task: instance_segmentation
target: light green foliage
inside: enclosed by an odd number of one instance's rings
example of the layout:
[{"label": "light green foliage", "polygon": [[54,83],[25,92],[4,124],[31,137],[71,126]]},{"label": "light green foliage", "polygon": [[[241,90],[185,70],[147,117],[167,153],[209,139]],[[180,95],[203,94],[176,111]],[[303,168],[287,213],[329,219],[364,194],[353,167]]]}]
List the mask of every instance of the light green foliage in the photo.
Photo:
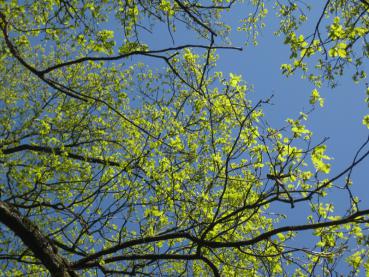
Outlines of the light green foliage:
[{"label": "light green foliage", "polygon": [[[231,28],[223,20],[223,14],[245,1],[175,1],[162,0],[156,1],[76,1],[0,1],[0,163],[0,201],[13,206],[23,218],[28,218],[57,250],[57,254],[65,259],[68,269],[84,276],[115,272],[122,274],[177,276],[183,274],[198,276],[208,276],[217,272],[222,276],[304,276],[319,265],[325,270],[334,262],[333,254],[341,254],[348,233],[364,245],[364,235],[359,226],[346,221],[345,225],[312,227],[319,251],[293,248],[290,244],[299,233],[292,228],[272,233],[276,228],[285,225],[285,215],[273,212],[276,204],[289,208],[301,202],[311,201],[312,215],[306,220],[307,225],[341,218],[333,216],[333,205],[320,203],[332,185],[325,174],[331,170],[325,144],[313,144],[312,133],[305,125],[308,115],[302,112],[298,118],[289,118],[285,127],[273,127],[268,124],[263,111],[271,99],[251,102],[248,96],[252,88],[238,72],[224,73],[215,65],[222,50],[215,47],[229,41]],[[328,57],[350,63],[354,59],[350,45],[367,34],[366,14],[352,27],[348,17],[358,16],[361,6],[350,11],[342,1],[333,1],[325,17],[336,11],[340,13],[326,28],[330,40],[326,46],[318,39],[298,34],[298,27],[308,19],[303,15],[297,16],[299,5],[275,3],[268,9],[267,3],[255,0],[245,5],[249,15],[240,23],[239,30],[245,31],[253,44],[268,14],[277,12],[280,19],[280,29],[277,34],[285,36],[285,43],[291,47],[291,62],[280,66],[286,75],[292,75],[297,67],[308,73],[306,59],[328,50]],[[33,250],[29,248],[15,230],[0,226],[0,271],[7,276],[48,276],[50,269]],[[174,32],[182,24],[199,39],[200,45],[183,45],[173,49],[153,50],[142,34],[143,30],[155,31],[159,28]],[[346,259],[354,269],[363,264],[363,247]],[[336,73],[326,60],[319,63],[325,78],[334,78]],[[324,100],[315,88],[309,103],[323,106]],[[314,75],[309,77],[319,87],[322,81]],[[369,120],[367,115],[362,121],[369,129]],[[294,256],[297,249],[302,257]]]},{"label": "light green foliage", "polygon": [[329,156],[325,155],[324,153],[326,149],[326,146],[324,145],[320,145],[322,146],[318,146],[313,150],[311,159],[316,169],[316,170],[321,171],[325,173],[329,173],[330,169],[330,165],[326,163],[325,164],[325,160],[330,160]]},{"label": "light green foliage", "polygon": [[[283,73],[288,76],[300,68],[304,73],[316,86],[320,86],[322,81],[328,80],[331,85],[335,86],[340,76],[347,72],[353,71],[352,76],[355,82],[362,80],[366,77],[366,71],[363,65],[367,59],[368,55],[368,49],[366,37],[369,29],[368,20],[368,13],[364,11],[368,8],[368,2],[364,1],[341,1],[337,0],[311,4],[311,6],[306,6],[299,3],[278,3],[278,13],[281,18],[280,28],[277,34],[282,34],[285,38],[285,43],[289,45],[291,49],[291,64],[286,64],[282,67]],[[320,14],[319,22],[315,22],[315,27],[308,19],[309,10],[313,11],[315,15]],[[307,40],[302,40],[303,36],[301,33],[300,26],[306,28],[306,22],[309,23]],[[312,65],[307,69],[308,62]]]},{"label": "light green foliage", "polygon": [[310,104],[316,104],[314,103],[319,102],[320,107],[323,107],[324,105],[324,100],[320,95],[317,89],[314,89],[311,94],[310,100]]},{"label": "light green foliage", "polygon": [[365,116],[364,117],[362,122],[364,126],[365,125],[369,130],[369,115],[367,115]]}]

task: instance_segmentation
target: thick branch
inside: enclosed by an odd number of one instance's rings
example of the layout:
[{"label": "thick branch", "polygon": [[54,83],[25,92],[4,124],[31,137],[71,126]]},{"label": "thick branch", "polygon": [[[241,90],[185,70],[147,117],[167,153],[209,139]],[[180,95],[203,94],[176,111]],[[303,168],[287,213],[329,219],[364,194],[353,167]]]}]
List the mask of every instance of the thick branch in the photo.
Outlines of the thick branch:
[{"label": "thick branch", "polygon": [[79,160],[91,163],[95,163],[99,164],[116,166],[120,166],[121,165],[117,162],[90,157],[84,157],[84,156],[64,151],[58,148],[54,148],[43,146],[39,146],[24,144],[12,148],[4,149],[2,150],[3,154],[10,154],[28,150],[31,151],[46,153],[54,154],[59,156],[64,155],[73,159]]},{"label": "thick branch", "polygon": [[326,227],[343,225],[344,224],[356,222],[359,218],[369,214],[369,209],[367,210],[359,211],[342,219],[310,224],[280,227],[261,234],[251,239],[240,241],[228,242],[212,241],[198,238],[188,233],[182,232],[151,237],[141,238],[125,242],[109,248],[104,249],[81,259],[73,264],[73,268],[78,268],[89,263],[90,262],[96,260],[105,255],[111,254],[123,249],[125,249],[136,245],[140,245],[155,242],[181,238],[183,239],[187,239],[198,245],[213,248],[230,248],[234,247],[237,248],[243,246],[253,245],[261,241],[266,240],[277,234],[292,231],[296,231],[313,230]]},{"label": "thick branch", "polygon": [[[187,254],[189,255],[183,254],[133,254],[131,255],[122,255],[108,258],[104,260],[105,264],[111,263],[119,261],[140,260],[149,260],[153,261],[160,260],[179,260],[183,261],[198,260],[202,260],[212,271],[215,277],[220,276],[219,272],[216,266],[208,259],[198,254]],[[82,266],[77,264],[72,267],[75,269],[82,269],[96,267],[100,266],[99,261],[93,261]]]},{"label": "thick branch", "polygon": [[77,275],[75,272],[69,269],[69,263],[57,253],[51,242],[45,237],[36,225],[26,218],[21,215],[16,209],[6,202],[0,201],[0,222],[7,226],[13,233],[23,241],[23,243],[27,246],[49,271],[52,276],[57,277],[76,277]]}]

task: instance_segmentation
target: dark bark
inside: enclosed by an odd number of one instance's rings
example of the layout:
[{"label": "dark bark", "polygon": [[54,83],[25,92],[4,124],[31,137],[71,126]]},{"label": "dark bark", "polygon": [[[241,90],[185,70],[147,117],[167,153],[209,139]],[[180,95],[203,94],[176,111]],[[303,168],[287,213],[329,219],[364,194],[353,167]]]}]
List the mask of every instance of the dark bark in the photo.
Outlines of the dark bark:
[{"label": "dark bark", "polygon": [[69,264],[66,259],[59,255],[56,249],[50,241],[42,233],[37,226],[28,219],[22,216],[12,205],[2,201],[0,201],[0,222],[7,226],[16,236],[20,238],[23,242],[33,253],[35,257],[39,259],[48,270],[53,277],[74,277],[78,276],[75,272],[69,269]]}]

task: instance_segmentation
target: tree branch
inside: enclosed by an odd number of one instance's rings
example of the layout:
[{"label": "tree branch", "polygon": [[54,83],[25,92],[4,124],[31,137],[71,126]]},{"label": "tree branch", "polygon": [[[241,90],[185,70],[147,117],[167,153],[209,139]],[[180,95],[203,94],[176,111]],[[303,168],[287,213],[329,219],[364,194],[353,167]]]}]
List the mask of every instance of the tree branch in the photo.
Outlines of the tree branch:
[{"label": "tree branch", "polygon": [[0,200],[0,222],[7,226],[16,236],[20,238],[27,247],[34,253],[35,257],[39,259],[48,270],[53,277],[77,277],[77,274],[69,268],[69,262],[64,258],[58,254],[56,249],[52,243],[42,233],[37,226],[28,219],[24,217],[11,205]]},{"label": "tree branch", "polygon": [[181,232],[151,237],[141,238],[124,242],[113,247],[107,248],[76,261],[73,265],[73,268],[78,268],[105,255],[112,254],[119,250],[134,246],[148,243],[182,238],[183,239],[187,239],[200,246],[203,246],[211,248],[237,248],[242,246],[253,245],[261,241],[266,240],[275,235],[291,231],[296,231],[313,230],[321,228],[340,225],[355,222],[358,218],[369,214],[369,209],[361,211],[359,211],[339,220],[335,220],[311,224],[291,226],[286,226],[274,229],[248,240],[231,242],[210,241],[196,237],[188,233]]},{"label": "tree branch", "polygon": [[99,158],[89,157],[85,157],[81,155],[76,154],[65,151],[63,151],[59,148],[54,148],[43,146],[39,146],[24,144],[12,148],[4,149],[2,150],[3,154],[10,154],[28,150],[37,152],[53,154],[60,156],[65,155],[70,158],[86,162],[107,165],[116,166],[120,166],[121,164],[117,162],[113,161],[105,160]]}]

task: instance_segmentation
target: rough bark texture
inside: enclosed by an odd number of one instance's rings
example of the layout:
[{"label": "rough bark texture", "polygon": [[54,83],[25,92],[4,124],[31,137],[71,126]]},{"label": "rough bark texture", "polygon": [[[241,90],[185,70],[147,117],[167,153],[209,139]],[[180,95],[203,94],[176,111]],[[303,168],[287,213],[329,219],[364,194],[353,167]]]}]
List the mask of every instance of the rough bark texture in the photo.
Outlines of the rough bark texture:
[{"label": "rough bark texture", "polygon": [[76,273],[69,269],[68,262],[63,257],[58,254],[56,250],[50,242],[41,232],[38,227],[29,220],[25,218],[11,205],[0,200],[0,222],[7,226],[16,236],[20,238],[23,242],[34,254],[38,258],[54,277],[73,277],[78,276]]}]

